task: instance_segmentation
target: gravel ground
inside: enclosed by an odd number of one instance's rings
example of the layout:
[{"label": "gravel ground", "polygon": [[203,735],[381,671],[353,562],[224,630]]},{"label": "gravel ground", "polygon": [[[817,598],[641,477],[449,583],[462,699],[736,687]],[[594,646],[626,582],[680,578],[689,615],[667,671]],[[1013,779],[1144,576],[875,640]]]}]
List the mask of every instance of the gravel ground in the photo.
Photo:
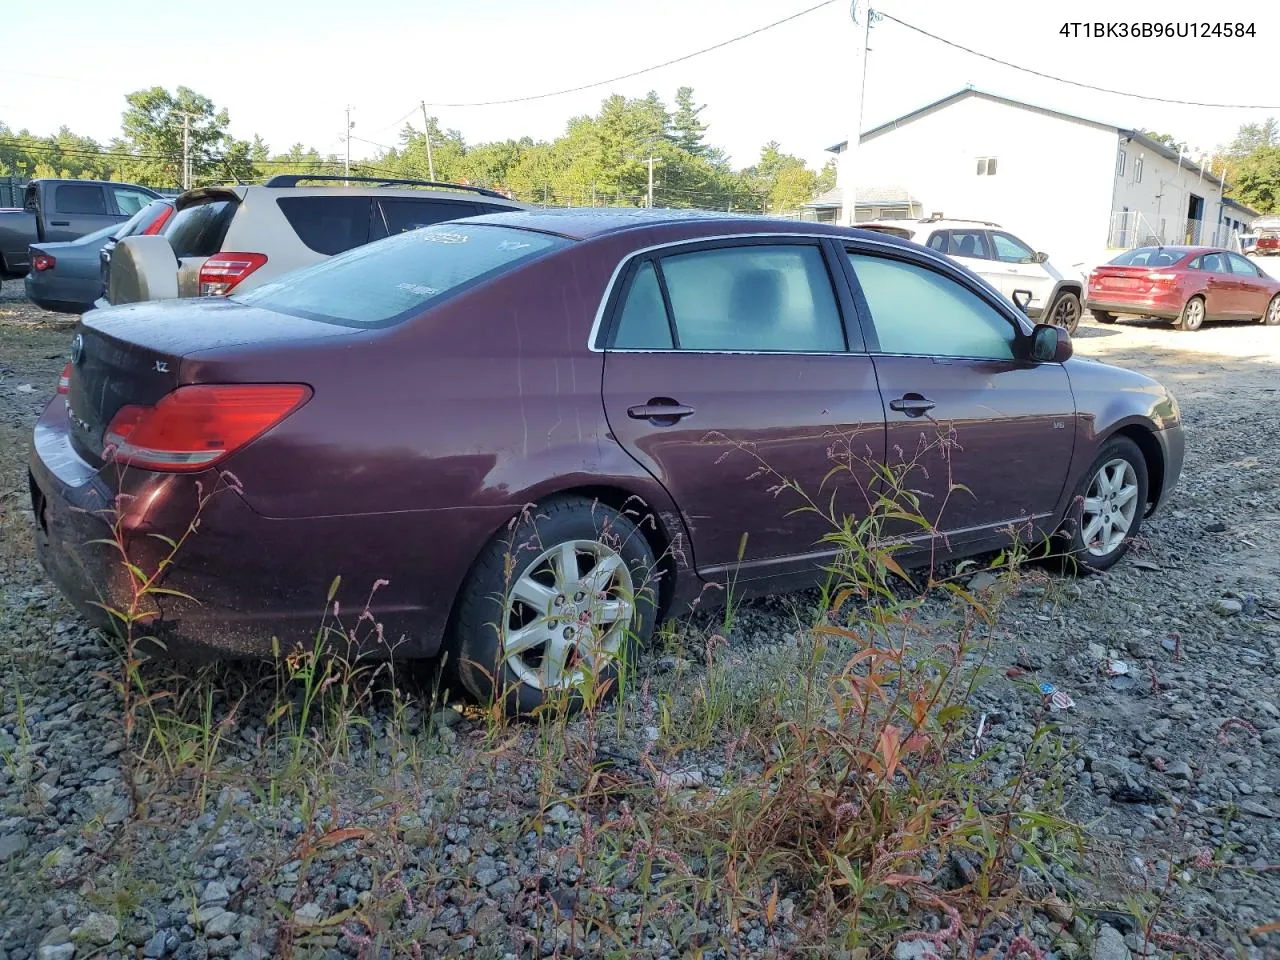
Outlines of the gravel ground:
[{"label": "gravel ground", "polygon": [[[498,735],[479,713],[375,701],[361,706],[368,725],[328,773],[301,790],[244,776],[269,738],[271,697],[242,669],[219,673],[219,684],[248,690],[230,720],[220,698],[213,731],[224,738],[213,770],[129,813],[118,695],[104,672],[117,671],[111,653],[56,594],[31,555],[25,467],[30,429],[62,366],[72,318],[43,313],[22,301],[20,285],[9,282],[0,296],[0,960],[69,960],[74,957],[369,956],[369,929],[347,921],[394,899],[401,945],[378,955],[464,956],[607,955],[573,939],[577,874],[564,855],[596,822],[570,804],[542,805],[547,786],[519,754],[541,750],[535,728]],[[999,669],[1065,689],[1076,705],[1058,716],[1072,745],[1062,796],[1067,814],[1087,830],[1087,868],[1052,885],[1078,907],[1046,908],[1023,930],[1055,957],[1206,956],[1280,957],[1280,934],[1250,931],[1280,919],[1280,417],[1276,415],[1280,328],[1218,323],[1188,335],[1155,324],[1085,325],[1076,337],[1077,352],[1154,374],[1177,393],[1188,435],[1188,460],[1171,507],[1146,525],[1138,549],[1106,576],[1079,580],[1040,576],[1012,586],[990,638]],[[657,650],[643,663],[644,693],[604,740],[623,769],[665,736],[671,721],[650,719],[651,700],[699,681],[698,654]],[[795,632],[800,596],[744,605],[729,631],[731,672],[742,683],[779,683],[778,654]],[[993,741],[1029,742],[1033,710],[998,676],[973,697]],[[787,898],[769,935],[759,919],[748,921],[735,949],[706,955],[785,955],[804,910]],[[714,784],[724,776],[724,748],[718,744],[663,753],[691,784]],[[669,933],[650,932],[620,956],[695,956],[673,921]],[[644,908],[628,889],[629,878],[607,892],[619,930],[644,925]],[[1141,941],[1152,910],[1183,940]],[[407,673],[399,682],[409,698],[433,683],[430,675]],[[897,958],[923,957],[919,943],[903,940]]]}]

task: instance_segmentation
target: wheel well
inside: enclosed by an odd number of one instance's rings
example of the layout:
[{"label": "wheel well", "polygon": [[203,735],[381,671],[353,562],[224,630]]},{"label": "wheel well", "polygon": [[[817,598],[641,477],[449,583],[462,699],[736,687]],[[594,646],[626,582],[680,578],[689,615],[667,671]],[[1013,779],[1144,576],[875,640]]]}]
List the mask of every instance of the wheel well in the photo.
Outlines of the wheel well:
[{"label": "wheel well", "polygon": [[1083,290],[1082,285],[1076,282],[1069,281],[1061,284],[1058,289],[1058,293],[1073,293],[1079,298],[1083,298]]},{"label": "wheel well", "polygon": [[1151,505],[1159,503],[1165,480],[1165,466],[1160,445],[1151,431],[1138,425],[1129,425],[1118,430],[1115,435],[1125,437],[1133,441],[1142,453],[1147,467],[1148,477],[1148,514]]},{"label": "wheel well", "polygon": [[597,501],[619,512],[635,523],[648,543],[658,565],[658,620],[662,619],[670,608],[674,596],[677,567],[674,552],[679,549],[676,539],[667,529],[659,515],[638,495],[617,487],[606,485],[587,485],[558,490],[553,496],[577,496]]}]

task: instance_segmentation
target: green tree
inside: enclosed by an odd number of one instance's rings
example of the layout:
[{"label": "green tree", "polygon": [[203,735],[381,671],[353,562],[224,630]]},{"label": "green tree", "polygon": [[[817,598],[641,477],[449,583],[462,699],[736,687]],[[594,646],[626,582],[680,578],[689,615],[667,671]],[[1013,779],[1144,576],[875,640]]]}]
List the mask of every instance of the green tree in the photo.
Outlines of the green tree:
[{"label": "green tree", "polygon": [[225,109],[218,110],[210,99],[182,85],[174,94],[159,85],[125,95],[128,106],[122,116],[122,137],[112,146],[135,156],[124,165],[129,179],[149,185],[174,186],[181,184],[184,149],[184,119],[188,125],[189,147],[193,183],[215,181],[237,177],[251,178],[257,174],[250,163],[251,145],[234,139],[228,132],[229,116]]},{"label": "green tree", "polygon": [[1147,138],[1167,147],[1175,152],[1185,154],[1191,152],[1186,142],[1177,140],[1172,134],[1160,133],[1144,129],[1139,132]]},{"label": "green tree", "polygon": [[693,156],[703,156],[707,151],[705,135],[708,126],[698,118],[705,105],[694,105],[693,87],[683,86],[678,89],[676,96],[676,110],[671,120],[672,140],[678,148]]},{"label": "green tree", "polygon": [[1232,195],[1260,212],[1270,214],[1280,213],[1280,146],[1262,146],[1254,150],[1235,165]]}]

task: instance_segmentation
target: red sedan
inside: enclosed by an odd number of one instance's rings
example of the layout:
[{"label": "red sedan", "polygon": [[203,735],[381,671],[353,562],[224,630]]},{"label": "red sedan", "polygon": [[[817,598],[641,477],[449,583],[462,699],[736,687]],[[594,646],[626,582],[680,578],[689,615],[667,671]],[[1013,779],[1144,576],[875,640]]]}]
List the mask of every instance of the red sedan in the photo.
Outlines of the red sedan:
[{"label": "red sedan", "polygon": [[1216,248],[1175,246],[1161,246],[1132,249],[1093,271],[1088,278],[1085,304],[1097,321],[1112,324],[1121,316],[1152,317],[1173,321],[1179,330],[1196,330],[1207,320],[1259,320],[1268,325],[1280,325],[1280,283],[1240,254]]}]

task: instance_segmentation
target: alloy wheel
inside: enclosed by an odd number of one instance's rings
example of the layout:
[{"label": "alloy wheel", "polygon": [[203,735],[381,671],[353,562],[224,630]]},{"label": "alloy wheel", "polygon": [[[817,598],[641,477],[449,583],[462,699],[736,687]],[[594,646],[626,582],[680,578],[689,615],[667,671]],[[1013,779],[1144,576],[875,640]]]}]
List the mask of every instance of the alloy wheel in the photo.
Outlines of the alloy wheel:
[{"label": "alloy wheel", "polygon": [[1182,325],[1184,329],[1192,331],[1199,329],[1203,322],[1205,314],[1204,302],[1197,297],[1189,301],[1185,307],[1182,320]]},{"label": "alloy wheel", "polygon": [[1072,296],[1062,296],[1055,305],[1051,321],[1055,325],[1065,328],[1069,333],[1073,333],[1078,325],[1082,310],[1081,306],[1078,300]]},{"label": "alloy wheel", "polygon": [[1082,526],[1081,538],[1087,551],[1095,557],[1106,557],[1120,546],[1133,526],[1138,508],[1138,480],[1133,465],[1125,458],[1115,458],[1105,463],[1094,476],[1084,499],[1081,522]]},{"label": "alloy wheel", "polygon": [[1264,319],[1265,325],[1280,325],[1280,295],[1278,295],[1271,300],[1268,306]]},{"label": "alloy wheel", "polygon": [[565,689],[583,681],[587,670],[600,667],[617,655],[636,616],[631,572],[623,558],[607,544],[592,540],[571,540],[544,550],[512,585],[504,603],[503,654],[506,664],[521,682],[539,690]]}]

